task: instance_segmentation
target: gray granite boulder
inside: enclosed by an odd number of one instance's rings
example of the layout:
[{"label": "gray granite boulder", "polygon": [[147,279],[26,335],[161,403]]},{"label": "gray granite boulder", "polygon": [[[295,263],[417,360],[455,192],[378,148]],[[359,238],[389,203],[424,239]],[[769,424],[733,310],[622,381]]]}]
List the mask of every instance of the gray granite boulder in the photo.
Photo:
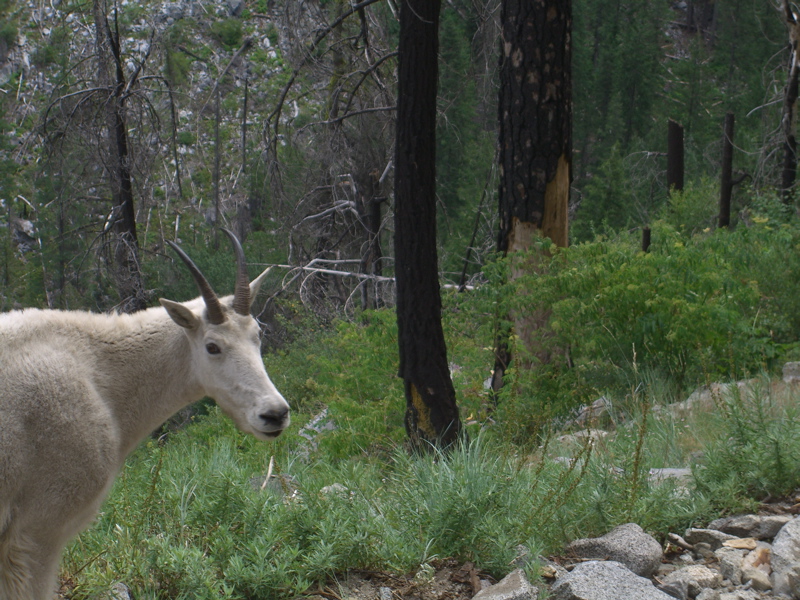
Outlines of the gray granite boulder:
[{"label": "gray granite boulder", "polygon": [[550,600],[674,600],[671,596],[657,589],[650,580],[636,575],[620,563],[613,561],[589,561],[578,565],[569,573],[559,578],[551,589]]},{"label": "gray granite boulder", "polygon": [[772,545],[771,554],[772,579],[774,594],[790,598],[800,598],[800,516],[792,520],[784,526],[775,538]]},{"label": "gray granite boulder", "polygon": [[761,540],[774,538],[785,524],[792,520],[792,517],[787,515],[754,515],[750,514],[727,517],[714,520],[708,525],[708,529],[712,529],[743,538],[752,537]]},{"label": "gray granite boulder", "polygon": [[536,600],[538,597],[538,591],[536,587],[532,586],[521,569],[516,569],[496,584],[483,589],[474,596],[472,600]]},{"label": "gray granite boulder", "polygon": [[590,538],[575,540],[566,547],[566,552],[579,558],[608,560],[617,561],[636,574],[647,577],[653,574],[657,569],[662,557],[662,549],[660,544],[651,536],[643,531],[639,524],[629,523],[617,527],[605,535],[597,538]]}]

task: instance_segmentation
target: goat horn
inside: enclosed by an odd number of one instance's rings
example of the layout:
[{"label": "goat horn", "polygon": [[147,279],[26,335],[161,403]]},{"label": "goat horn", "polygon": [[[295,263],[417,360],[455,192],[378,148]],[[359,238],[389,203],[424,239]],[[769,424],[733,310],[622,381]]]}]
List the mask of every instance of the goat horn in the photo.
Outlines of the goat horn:
[{"label": "goat horn", "polygon": [[225,321],[225,317],[219,299],[202,273],[192,260],[188,256],[179,246],[170,240],[166,240],[167,244],[173,249],[187,266],[191,273],[197,285],[206,305],[208,321],[212,324],[218,325]]},{"label": "goat horn", "polygon": [[237,271],[233,304],[233,308],[236,313],[242,315],[249,315],[250,307],[250,296],[249,277],[247,272],[246,263],[244,252],[240,242],[233,232],[226,228],[221,228],[228,236],[231,240],[236,255]]}]

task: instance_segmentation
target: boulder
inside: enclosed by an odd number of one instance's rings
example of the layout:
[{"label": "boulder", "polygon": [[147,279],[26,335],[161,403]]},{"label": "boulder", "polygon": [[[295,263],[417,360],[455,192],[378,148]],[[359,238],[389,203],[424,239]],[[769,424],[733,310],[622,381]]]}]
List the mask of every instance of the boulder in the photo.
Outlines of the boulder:
[{"label": "boulder", "polygon": [[662,550],[661,545],[638,525],[633,523],[628,523],[617,527],[605,535],[597,538],[590,538],[575,540],[566,547],[566,552],[580,558],[610,560],[619,562],[634,573],[646,577],[652,575],[659,566],[662,556]]},{"label": "boulder", "polygon": [[694,598],[704,589],[709,588],[716,589],[722,584],[722,577],[720,573],[702,565],[691,565],[679,569],[671,573],[665,577],[662,583],[665,586],[673,585],[679,588],[684,588],[684,583],[689,597]]},{"label": "boulder", "polygon": [[792,520],[793,517],[785,515],[739,515],[714,520],[708,525],[708,529],[714,529],[732,535],[743,538],[752,537],[761,540],[774,538],[785,524]]},{"label": "boulder", "polygon": [[782,528],[773,541],[771,553],[772,580],[774,593],[788,598],[800,598],[800,516],[790,521]]},{"label": "boulder", "polygon": [[552,587],[550,596],[551,600],[672,600],[671,596],[657,589],[650,580],[636,575],[619,562],[613,561],[589,561],[578,565],[568,574],[558,579]]},{"label": "boulder", "polygon": [[472,600],[537,600],[538,596],[538,592],[537,588],[531,585],[524,573],[521,569],[516,569],[496,584],[483,589],[474,596]]}]

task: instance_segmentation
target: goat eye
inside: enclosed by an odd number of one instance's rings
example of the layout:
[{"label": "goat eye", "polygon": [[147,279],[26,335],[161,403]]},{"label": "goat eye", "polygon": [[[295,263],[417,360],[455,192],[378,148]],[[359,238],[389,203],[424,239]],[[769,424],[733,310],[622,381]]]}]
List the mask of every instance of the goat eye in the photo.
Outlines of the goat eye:
[{"label": "goat eye", "polygon": [[206,344],[206,349],[208,353],[212,355],[216,355],[221,353],[221,350],[217,344],[213,343],[210,343]]}]

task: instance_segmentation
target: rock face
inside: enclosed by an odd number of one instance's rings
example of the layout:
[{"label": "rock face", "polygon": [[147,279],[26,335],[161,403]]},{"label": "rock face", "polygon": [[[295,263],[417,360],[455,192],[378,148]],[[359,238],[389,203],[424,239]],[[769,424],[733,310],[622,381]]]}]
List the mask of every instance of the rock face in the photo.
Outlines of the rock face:
[{"label": "rock face", "polygon": [[671,600],[671,596],[657,589],[650,580],[636,575],[622,564],[614,561],[590,561],[578,565],[568,574],[558,579],[551,589],[551,599],[557,600]]},{"label": "rock face", "polygon": [[646,577],[652,575],[656,570],[661,560],[662,554],[661,545],[638,525],[633,523],[619,526],[604,536],[577,540],[569,544],[565,549],[567,553],[580,558],[617,561],[635,574]]}]

